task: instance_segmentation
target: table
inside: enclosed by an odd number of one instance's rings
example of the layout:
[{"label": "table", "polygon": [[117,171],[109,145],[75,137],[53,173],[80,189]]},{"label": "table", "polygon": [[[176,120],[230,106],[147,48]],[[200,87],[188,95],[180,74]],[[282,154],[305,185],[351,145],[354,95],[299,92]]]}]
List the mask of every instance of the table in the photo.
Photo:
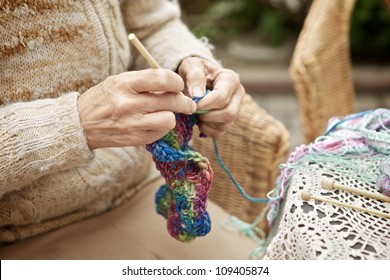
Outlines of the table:
[{"label": "table", "polygon": [[274,236],[267,248],[264,259],[357,259],[390,259],[390,219],[381,217],[375,215],[314,200],[304,201],[301,197],[301,191],[308,191],[313,195],[321,196],[343,202],[381,211],[390,214],[390,203],[364,197],[340,190],[326,190],[321,187],[320,183],[323,176],[332,178],[337,182],[348,186],[373,192],[378,192],[376,182],[369,178],[376,178],[379,174],[379,168],[372,168],[372,166],[378,166],[385,156],[377,155],[372,156],[346,155],[340,155],[337,161],[344,164],[335,164],[335,160],[311,161],[304,162],[294,169],[278,221],[273,230]]},{"label": "table", "polygon": [[[373,149],[378,142],[379,136],[374,134],[373,141],[362,141],[364,135],[360,127],[372,128],[374,132],[380,131],[374,124],[373,120],[379,116],[381,125],[389,123],[389,110],[377,112],[375,117],[366,115],[359,122],[355,119],[352,126],[345,121],[329,139],[340,146],[329,154],[321,152],[317,142],[297,149],[296,154],[292,154],[289,161],[291,174],[285,178],[288,182],[278,219],[273,227],[272,233],[273,237],[266,250],[264,259],[356,259],[390,259],[390,219],[359,211],[315,200],[304,201],[301,197],[302,191],[309,191],[312,195],[324,197],[342,202],[380,211],[386,213],[390,213],[390,203],[366,197],[341,190],[327,190],[322,188],[320,183],[322,177],[330,177],[340,184],[355,188],[378,193],[377,179],[381,173],[381,166],[385,160],[389,161],[388,149],[390,145],[384,145],[386,153],[380,153]],[[309,154],[310,149],[311,155],[307,160],[290,160],[294,157],[303,158]],[[355,151],[354,153],[347,152],[352,146]],[[352,128],[347,134],[346,127]],[[389,133],[387,126],[383,131]]]}]

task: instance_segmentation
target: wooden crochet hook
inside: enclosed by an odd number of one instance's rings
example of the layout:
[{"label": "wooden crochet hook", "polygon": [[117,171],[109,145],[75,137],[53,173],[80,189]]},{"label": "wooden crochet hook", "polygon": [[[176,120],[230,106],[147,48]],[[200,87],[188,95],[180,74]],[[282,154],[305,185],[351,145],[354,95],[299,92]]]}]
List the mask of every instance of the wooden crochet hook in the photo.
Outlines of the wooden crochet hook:
[{"label": "wooden crochet hook", "polygon": [[325,189],[330,190],[337,189],[347,191],[356,194],[386,202],[390,202],[390,197],[382,194],[370,192],[365,190],[358,189],[336,183],[332,178],[324,177],[321,180],[321,187]]},{"label": "wooden crochet hook", "polygon": [[161,68],[161,67],[158,63],[146,49],[136,36],[136,35],[132,33],[128,35],[128,38],[130,41],[137,49],[140,53],[150,65],[152,68],[157,69]]},{"label": "wooden crochet hook", "polygon": [[302,191],[301,196],[302,200],[307,201],[311,200],[309,199],[314,199],[320,201],[343,207],[350,208],[360,211],[376,215],[382,217],[386,218],[390,218],[390,214],[389,214],[375,210],[369,209],[362,207],[341,202],[334,200],[333,200],[319,196],[313,196],[310,192],[304,191]]},{"label": "wooden crochet hook", "polygon": [[[130,41],[136,48],[149,64],[152,68],[157,69],[161,68],[161,67],[158,63],[153,57],[146,49],[136,36],[136,35],[132,33],[128,35],[128,38]],[[197,161],[198,166],[202,169],[207,169],[208,167],[208,165],[204,162],[199,161],[198,163]],[[180,94],[182,94],[184,95],[181,91]]]},{"label": "wooden crochet hook", "polygon": [[[144,46],[139,40],[136,36],[136,35],[132,33],[128,35],[128,38],[130,41],[136,48],[149,64],[152,68],[157,69],[162,68],[149,52],[148,52]],[[182,94],[184,95],[181,91],[180,94]]]}]

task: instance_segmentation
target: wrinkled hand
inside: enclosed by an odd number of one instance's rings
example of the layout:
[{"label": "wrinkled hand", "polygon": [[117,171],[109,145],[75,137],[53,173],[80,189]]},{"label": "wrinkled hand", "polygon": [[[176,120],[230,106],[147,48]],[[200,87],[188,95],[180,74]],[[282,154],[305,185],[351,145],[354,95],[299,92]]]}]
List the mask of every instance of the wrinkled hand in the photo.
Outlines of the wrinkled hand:
[{"label": "wrinkled hand", "polygon": [[91,88],[81,95],[78,100],[78,109],[80,118],[90,149],[106,147],[138,146],[151,143],[163,137],[167,132],[175,127],[176,123],[174,112],[188,114],[193,114],[197,108],[194,101],[180,93],[184,87],[183,79],[172,71],[161,69],[147,69],[149,70],[126,72],[109,77],[99,84]]},{"label": "wrinkled hand", "polygon": [[231,70],[222,68],[204,59],[197,57],[188,57],[181,62],[178,72],[185,82],[187,94],[191,96],[203,96],[206,89],[213,90],[198,103],[197,110],[211,110],[208,113],[200,115],[200,122],[199,127],[201,132],[216,139],[220,138],[238,117],[238,113],[241,101],[245,94],[245,90],[240,81],[238,74]]}]

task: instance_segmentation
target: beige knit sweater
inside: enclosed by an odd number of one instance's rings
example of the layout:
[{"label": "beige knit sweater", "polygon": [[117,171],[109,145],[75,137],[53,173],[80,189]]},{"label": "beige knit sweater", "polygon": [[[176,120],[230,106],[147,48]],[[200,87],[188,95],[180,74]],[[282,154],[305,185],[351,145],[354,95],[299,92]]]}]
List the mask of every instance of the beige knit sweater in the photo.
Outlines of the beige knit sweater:
[{"label": "beige knit sweater", "polygon": [[0,241],[11,242],[53,229],[101,212],[119,204],[134,193],[137,184],[145,178],[150,167],[150,159],[144,147],[114,148],[101,149],[91,152],[88,148],[77,111],[77,99],[80,94],[109,76],[131,69],[139,69],[148,67],[146,63],[130,45],[127,39],[128,33],[133,32],[142,40],[146,47],[163,67],[174,70],[184,57],[196,55],[212,60],[212,56],[207,46],[191,35],[179,19],[179,8],[175,1],[149,0],[26,0],[22,1],[0,1],[0,196]]}]

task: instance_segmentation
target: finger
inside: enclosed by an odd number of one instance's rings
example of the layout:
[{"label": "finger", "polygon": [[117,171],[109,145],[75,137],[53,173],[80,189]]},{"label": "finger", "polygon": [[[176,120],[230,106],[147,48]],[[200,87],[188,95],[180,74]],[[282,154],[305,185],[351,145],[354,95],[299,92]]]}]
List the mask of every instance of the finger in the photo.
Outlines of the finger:
[{"label": "finger", "polygon": [[[139,144],[149,144],[163,137],[172,129],[176,126],[176,119],[174,113],[167,111],[159,111],[161,112],[156,112],[144,114],[140,114],[137,116],[133,115],[121,123],[118,130],[120,133],[116,135],[114,134],[110,136],[124,139],[128,141],[136,142]],[[133,142],[131,145],[135,145]]]},{"label": "finger", "polygon": [[143,131],[149,131],[147,130],[156,131],[160,131],[165,132],[165,134],[176,126],[176,119],[175,114],[169,111],[159,111],[157,112],[147,113],[142,115],[142,119],[139,124],[139,129]]},{"label": "finger", "polygon": [[225,107],[229,104],[232,97],[236,92],[243,93],[244,89],[241,84],[238,75],[231,71],[224,71],[217,76],[215,80],[213,90],[198,103],[198,110],[209,110],[220,109]]},{"label": "finger", "polygon": [[229,124],[225,124],[216,126],[211,126],[210,123],[200,123],[199,126],[200,131],[204,134],[217,140],[224,136],[226,132],[230,126]]},{"label": "finger", "polygon": [[206,86],[207,80],[206,82],[205,66],[202,58],[196,57],[190,57],[185,59],[184,59],[179,68],[179,74],[184,80],[186,84],[186,89],[190,97],[199,97],[203,96],[206,90]]},{"label": "finger", "polygon": [[184,82],[182,78],[177,74],[172,71],[165,69],[145,69],[147,70],[136,71],[124,72],[113,77],[110,83],[113,88],[118,87],[123,92],[139,93],[148,92],[173,92],[180,93],[184,88]]},{"label": "finger", "polygon": [[159,111],[161,112],[156,112],[144,114],[142,120],[142,127],[140,127],[140,141],[143,144],[149,144],[158,140],[165,136],[169,131],[175,128],[176,124],[176,119],[174,113],[167,111]]},{"label": "finger", "polygon": [[122,104],[123,106],[122,112],[126,114],[126,110],[136,110],[143,113],[149,113],[163,111],[167,111],[177,113],[192,114],[196,111],[197,107],[196,103],[190,98],[182,94],[168,92],[161,93],[144,93],[140,95],[135,96],[132,98],[127,98],[125,102]]},{"label": "finger", "polygon": [[203,122],[204,126],[206,126],[211,129],[219,131],[226,131],[235,123],[233,122],[226,123],[212,122]]},{"label": "finger", "polygon": [[238,93],[233,95],[231,99],[229,104],[225,107],[221,109],[215,109],[205,114],[199,115],[200,120],[203,122],[215,122],[226,123],[234,121],[237,118],[240,106],[241,101],[243,97],[243,93]]}]

